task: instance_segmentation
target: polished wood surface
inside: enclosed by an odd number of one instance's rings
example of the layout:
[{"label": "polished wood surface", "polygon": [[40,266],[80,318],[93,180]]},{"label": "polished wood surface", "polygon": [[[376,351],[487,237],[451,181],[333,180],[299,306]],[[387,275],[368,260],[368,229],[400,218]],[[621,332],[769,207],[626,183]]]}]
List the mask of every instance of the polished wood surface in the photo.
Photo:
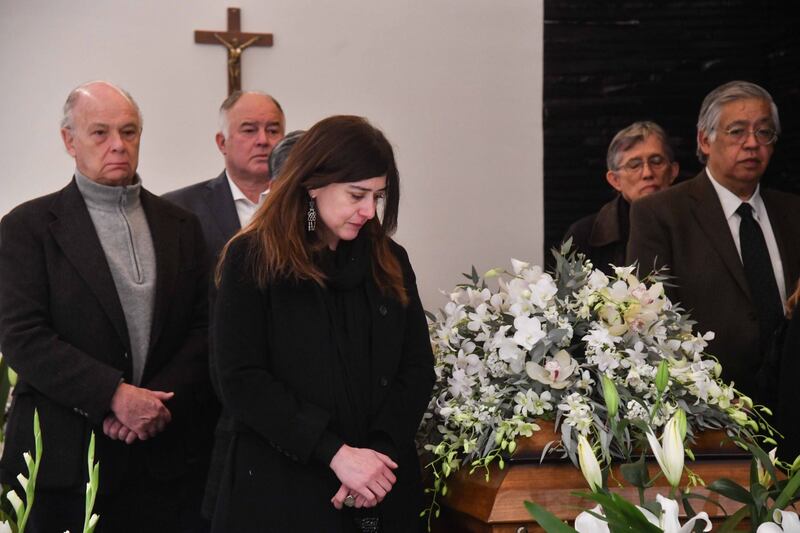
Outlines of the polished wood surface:
[{"label": "polished wood surface", "polygon": [[[588,492],[588,487],[580,471],[567,460],[547,458],[540,463],[541,453],[547,443],[557,438],[549,426],[520,442],[517,452],[502,471],[492,466],[489,479],[485,481],[485,472],[477,471],[470,476],[466,467],[448,479],[448,496],[442,500],[443,507],[440,519],[434,522],[434,531],[441,533],[529,533],[542,531],[528,514],[523,504],[526,500],[538,503],[560,518],[572,522],[579,512],[594,506],[593,502],[577,496],[575,492]],[[735,446],[722,432],[706,432],[692,447],[697,461],[687,461],[686,467],[708,483],[724,476],[746,486],[749,485],[750,456]],[[691,500],[695,511],[706,511],[715,522],[719,522],[739,508],[740,504],[713,494],[701,487],[692,489],[693,493],[704,495],[719,503],[724,511],[712,503],[697,499]],[[609,477],[609,487],[633,502],[638,502],[638,491],[631,487],[619,487],[624,479],[616,465]],[[668,495],[669,487],[663,476],[659,476],[654,486],[646,491],[647,500],[654,499],[656,494]],[[652,479],[661,472],[654,459],[648,466]],[[683,486],[689,482],[684,472]]]}]

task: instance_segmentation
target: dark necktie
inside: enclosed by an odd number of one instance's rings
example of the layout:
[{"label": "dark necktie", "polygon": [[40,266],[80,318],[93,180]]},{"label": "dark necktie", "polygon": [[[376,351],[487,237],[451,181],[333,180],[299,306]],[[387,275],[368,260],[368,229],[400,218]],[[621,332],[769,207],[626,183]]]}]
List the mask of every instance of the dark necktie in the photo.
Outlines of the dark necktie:
[{"label": "dark necktie", "polygon": [[753,217],[752,206],[747,203],[743,203],[735,210],[741,219],[739,231],[742,260],[752,299],[758,313],[760,337],[759,345],[762,353],[765,351],[778,324],[783,315],[782,304],[772,265],[764,236],[758,223]]}]

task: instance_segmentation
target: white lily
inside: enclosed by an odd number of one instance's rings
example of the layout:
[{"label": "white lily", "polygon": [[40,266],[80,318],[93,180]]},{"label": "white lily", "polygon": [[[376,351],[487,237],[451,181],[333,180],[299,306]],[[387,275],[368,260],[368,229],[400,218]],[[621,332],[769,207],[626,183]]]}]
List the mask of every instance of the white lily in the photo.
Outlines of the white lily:
[{"label": "white lily", "polygon": [[584,476],[592,491],[596,492],[601,489],[603,485],[601,468],[592,448],[590,444],[584,435],[579,434],[578,438],[577,449],[580,468]]},{"label": "white lily", "polygon": [[12,533],[12,529],[8,521],[4,521],[0,522],[0,533]]},{"label": "white lily", "polygon": [[661,507],[662,511],[658,518],[653,513],[646,509],[638,506],[637,507],[644,515],[650,523],[662,529],[666,533],[691,533],[694,529],[695,523],[700,520],[704,521],[706,525],[702,531],[707,532],[712,529],[712,524],[706,512],[701,512],[690,519],[681,527],[678,517],[678,505],[676,501],[657,494],[656,499]]},{"label": "white lily", "polygon": [[662,443],[659,442],[652,430],[648,431],[647,436],[652,451],[658,463],[666,478],[672,487],[677,487],[680,483],[684,462],[684,447],[679,425],[679,421],[677,416],[673,416],[666,424],[662,437]]},{"label": "white lily", "polygon": [[601,505],[598,505],[589,511],[585,511],[579,514],[575,519],[574,528],[578,533],[611,533],[607,523],[607,522],[593,515],[592,513],[599,515],[604,516]]},{"label": "white lily", "polygon": [[800,519],[797,513],[779,510],[775,510],[773,516],[774,522],[767,522],[760,525],[755,533],[800,533]]}]

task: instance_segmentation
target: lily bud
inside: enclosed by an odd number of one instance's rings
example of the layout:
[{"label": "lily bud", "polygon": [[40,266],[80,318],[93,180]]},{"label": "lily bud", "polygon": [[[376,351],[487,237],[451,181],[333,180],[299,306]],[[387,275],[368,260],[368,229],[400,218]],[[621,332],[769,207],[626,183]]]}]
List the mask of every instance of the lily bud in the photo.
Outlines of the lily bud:
[{"label": "lily bud", "polygon": [[683,440],[680,433],[678,418],[674,415],[666,424],[662,437],[662,443],[660,443],[652,431],[648,431],[647,436],[650,446],[657,461],[670,485],[674,487],[678,487],[680,483],[684,462],[684,451]]},{"label": "lily bud", "polygon": [[669,379],[669,371],[668,364],[667,360],[662,360],[659,364],[655,380],[656,389],[660,394],[663,393],[667,386]]},{"label": "lily bud", "polygon": [[681,441],[685,440],[687,432],[687,420],[686,413],[682,409],[678,409],[673,415],[677,422],[678,428],[680,433]]},{"label": "lily bud", "polygon": [[579,435],[578,440],[577,449],[580,468],[588,484],[593,492],[597,492],[602,489],[603,484],[602,479],[602,472],[599,464],[590,444],[584,435]]},{"label": "lily bud", "polygon": [[602,386],[605,404],[608,411],[609,417],[614,417],[617,415],[619,404],[619,395],[613,380],[604,374],[601,379]]}]

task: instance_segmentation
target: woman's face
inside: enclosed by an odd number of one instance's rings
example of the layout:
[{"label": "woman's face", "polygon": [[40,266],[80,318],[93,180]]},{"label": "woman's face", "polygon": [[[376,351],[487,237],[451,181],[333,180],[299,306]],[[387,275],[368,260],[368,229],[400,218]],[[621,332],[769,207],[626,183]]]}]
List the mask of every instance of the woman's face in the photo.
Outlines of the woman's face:
[{"label": "woman's face", "polygon": [[386,186],[386,176],[379,176],[355,182],[341,183],[334,183],[309,191],[309,195],[315,200],[318,217],[320,224],[317,230],[330,249],[336,249],[340,240],[354,240],[363,226],[376,215],[378,204],[384,199]]}]

